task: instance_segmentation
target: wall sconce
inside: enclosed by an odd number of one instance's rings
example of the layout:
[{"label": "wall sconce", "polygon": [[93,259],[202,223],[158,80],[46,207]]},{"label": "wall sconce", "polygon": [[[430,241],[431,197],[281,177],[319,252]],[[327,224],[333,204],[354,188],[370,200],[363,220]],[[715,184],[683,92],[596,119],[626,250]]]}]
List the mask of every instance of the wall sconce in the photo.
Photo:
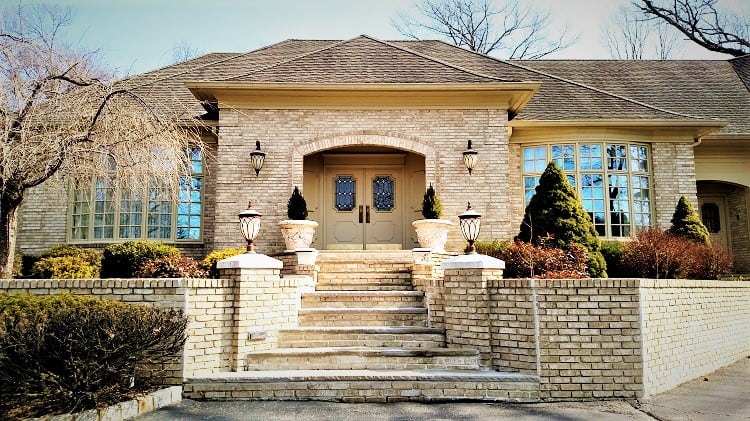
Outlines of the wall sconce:
[{"label": "wall sconce", "polygon": [[478,158],[478,152],[472,149],[472,141],[468,139],[468,145],[467,150],[462,152],[463,156],[464,164],[468,170],[470,176],[471,175]]},{"label": "wall sconce", "polygon": [[480,231],[480,223],[481,215],[477,211],[473,210],[471,204],[468,202],[467,210],[458,216],[461,231],[464,237],[469,244],[468,248],[466,250],[466,254],[476,254],[476,250],[474,243],[478,238]]},{"label": "wall sconce", "polygon": [[239,213],[240,228],[243,236],[247,242],[247,253],[255,253],[253,243],[259,232],[261,224],[261,214],[252,208],[252,202],[249,202],[247,209]]},{"label": "wall sconce", "polygon": [[256,141],[256,149],[251,152],[250,156],[251,164],[256,173],[256,177],[258,176],[261,169],[264,163],[266,153],[260,150],[260,141]]}]

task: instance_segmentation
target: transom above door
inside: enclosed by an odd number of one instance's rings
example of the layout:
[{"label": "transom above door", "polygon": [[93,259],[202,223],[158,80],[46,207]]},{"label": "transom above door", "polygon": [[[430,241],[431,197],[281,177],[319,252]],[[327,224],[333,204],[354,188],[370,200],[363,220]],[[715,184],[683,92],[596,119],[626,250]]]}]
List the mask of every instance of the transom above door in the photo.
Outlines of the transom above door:
[{"label": "transom above door", "polygon": [[324,185],[324,206],[326,210],[324,227],[325,235],[325,248],[330,249],[402,249],[404,240],[403,219],[403,166],[390,166],[326,165]]}]

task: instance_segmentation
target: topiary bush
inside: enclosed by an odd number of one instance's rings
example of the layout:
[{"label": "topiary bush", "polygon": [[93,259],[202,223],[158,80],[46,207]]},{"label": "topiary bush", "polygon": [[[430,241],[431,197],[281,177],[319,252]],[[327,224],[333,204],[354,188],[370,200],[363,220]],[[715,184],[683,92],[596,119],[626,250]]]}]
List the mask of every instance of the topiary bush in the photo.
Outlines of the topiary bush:
[{"label": "topiary bush", "polygon": [[163,363],[178,359],[184,345],[187,320],[179,310],[167,310],[69,294],[46,296],[0,293],[0,419],[12,419],[78,412],[131,399],[135,394],[154,390],[160,381],[158,373],[139,371],[140,363]]},{"label": "topiary bush", "polygon": [[606,263],[600,253],[600,241],[590,216],[584,209],[573,188],[557,165],[552,160],[548,165],[541,176],[534,195],[527,206],[517,239],[535,245],[539,245],[543,242],[549,242],[550,247],[566,249],[575,244],[583,246],[588,252],[588,265],[590,277],[606,277]]},{"label": "topiary bush", "polygon": [[186,256],[164,256],[147,262],[143,265],[138,275],[139,277],[152,278],[184,278],[188,277],[201,278],[206,276],[207,272],[200,266],[198,262],[191,258]]},{"label": "topiary bush", "polygon": [[601,249],[600,250],[602,255],[605,260],[607,269],[608,276],[612,278],[623,278],[632,276],[623,264],[622,250],[625,243],[618,241],[602,241]]},{"label": "topiary bush", "polygon": [[423,197],[422,208],[422,214],[425,219],[440,219],[442,212],[442,206],[441,202],[439,198],[436,194],[432,184],[430,184]]},{"label": "topiary bush", "polygon": [[305,200],[297,186],[295,186],[291,196],[290,196],[287,207],[287,215],[290,220],[305,220],[308,215],[307,205]]},{"label": "topiary bush", "polygon": [[671,225],[669,232],[676,236],[707,245],[711,244],[708,231],[688,200],[683,196],[681,196],[676,206],[675,211],[671,220]]},{"label": "topiary bush", "polygon": [[103,252],[101,277],[106,278],[129,278],[138,276],[145,264],[149,261],[168,256],[179,257],[180,253],[178,249],[173,246],[160,243],[144,241],[129,241],[125,242],[108,245]]},{"label": "topiary bush", "polygon": [[220,278],[220,274],[216,266],[218,261],[237,255],[245,253],[246,250],[242,248],[229,248],[211,252],[205,257],[201,263],[202,268],[207,271],[208,276],[216,279]]},{"label": "topiary bush", "polygon": [[84,248],[71,245],[57,245],[40,254],[40,258],[69,257],[77,257],[85,261],[87,265],[91,266],[94,274],[92,277],[99,277],[101,269],[102,253],[97,250]]},{"label": "topiary bush", "polygon": [[31,275],[36,278],[53,279],[86,279],[97,278],[99,275],[97,268],[89,264],[89,261],[79,256],[63,256],[59,257],[44,257],[35,262],[32,268]]}]

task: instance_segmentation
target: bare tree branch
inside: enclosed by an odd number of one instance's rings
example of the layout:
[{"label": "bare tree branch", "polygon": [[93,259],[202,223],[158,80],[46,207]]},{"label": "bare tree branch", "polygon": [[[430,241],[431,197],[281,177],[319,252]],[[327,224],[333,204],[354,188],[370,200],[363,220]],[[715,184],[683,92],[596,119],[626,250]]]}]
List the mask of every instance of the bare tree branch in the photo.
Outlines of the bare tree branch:
[{"label": "bare tree branch", "polygon": [[415,6],[419,16],[402,15],[392,24],[400,33],[408,38],[418,40],[426,36],[436,35],[459,47],[484,54],[499,53],[510,59],[537,59],[572,45],[576,40],[568,36],[566,27],[561,31],[559,36],[548,35],[549,13],[538,12],[528,5],[523,5],[517,0],[500,0],[500,7],[495,9],[491,0],[418,0]]},{"label": "bare tree branch", "polygon": [[603,42],[609,50],[610,56],[617,59],[638,60],[654,58],[664,60],[672,58],[678,38],[676,31],[664,22],[645,19],[639,9],[630,8],[624,5],[615,11],[601,29]]},{"label": "bare tree branch", "polygon": [[717,0],[640,0],[640,3],[634,3],[643,13],[651,19],[662,20],[675,28],[685,35],[688,39],[709,50],[736,56],[740,56],[750,53],[750,21],[736,14],[721,11],[717,7]]}]

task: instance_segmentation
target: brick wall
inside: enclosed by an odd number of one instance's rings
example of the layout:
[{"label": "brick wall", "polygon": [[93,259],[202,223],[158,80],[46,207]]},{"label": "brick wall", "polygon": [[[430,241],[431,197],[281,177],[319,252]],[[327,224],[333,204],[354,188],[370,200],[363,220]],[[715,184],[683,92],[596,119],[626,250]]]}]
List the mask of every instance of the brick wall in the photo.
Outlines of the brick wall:
[{"label": "brick wall", "polygon": [[685,196],[692,204],[697,209],[697,194],[694,150],[691,143],[668,143],[662,142],[651,144],[652,158],[653,186],[652,197],[655,214],[652,223],[659,228],[666,229],[671,226],[671,219],[680,196]]},{"label": "brick wall", "polygon": [[600,279],[573,280],[499,279],[488,284],[488,291],[492,306],[492,333],[493,365],[498,368],[540,375],[541,396],[548,399],[631,398],[642,395],[642,365],[637,281]]},{"label": "brick wall", "polygon": [[750,202],[750,189],[746,188],[734,187],[727,196],[728,215],[729,221],[729,240],[731,243],[731,249],[734,256],[735,267],[734,269],[736,273],[750,273],[750,216],[748,213],[748,205]]},{"label": "brick wall", "polygon": [[[476,209],[483,214],[482,238],[509,238],[514,234],[510,228],[514,226],[509,198],[507,112],[503,110],[222,110],[217,160],[221,163],[217,171],[216,247],[221,248],[240,245],[236,229],[236,214],[252,199],[256,208],[263,213],[264,227],[257,242],[259,250],[269,254],[283,250],[283,241],[275,224],[286,217],[286,200],[295,185],[302,185],[304,155],[335,147],[369,145],[406,149],[425,156],[425,180],[437,187],[443,203],[445,218],[453,218],[465,210],[467,201],[472,201]],[[258,139],[267,155],[264,167],[258,177],[251,171],[238,169],[247,168],[247,159]],[[480,154],[479,162],[471,177],[463,167],[462,152],[466,147],[467,139],[473,139],[473,146]],[[463,248],[464,242],[459,231],[455,229],[450,232],[448,247],[455,250]]]},{"label": "brick wall", "polygon": [[713,371],[750,355],[750,282],[671,280],[641,280],[640,293],[644,358],[644,386],[646,395],[656,394],[673,388],[682,383]]}]

